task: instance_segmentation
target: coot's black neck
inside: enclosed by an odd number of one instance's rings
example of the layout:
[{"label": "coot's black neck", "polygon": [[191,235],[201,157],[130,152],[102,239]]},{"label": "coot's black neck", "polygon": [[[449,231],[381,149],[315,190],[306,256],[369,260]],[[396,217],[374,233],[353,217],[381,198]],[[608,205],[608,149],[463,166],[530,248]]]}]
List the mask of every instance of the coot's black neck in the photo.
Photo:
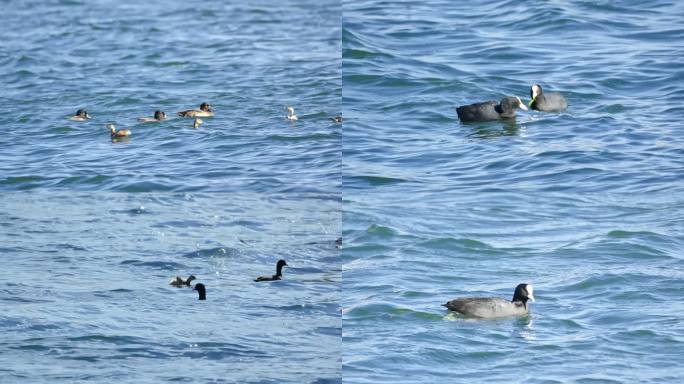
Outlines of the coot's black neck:
[{"label": "coot's black neck", "polygon": [[516,291],[512,300],[513,303],[520,302],[526,309],[526,304],[529,298],[520,293]]}]

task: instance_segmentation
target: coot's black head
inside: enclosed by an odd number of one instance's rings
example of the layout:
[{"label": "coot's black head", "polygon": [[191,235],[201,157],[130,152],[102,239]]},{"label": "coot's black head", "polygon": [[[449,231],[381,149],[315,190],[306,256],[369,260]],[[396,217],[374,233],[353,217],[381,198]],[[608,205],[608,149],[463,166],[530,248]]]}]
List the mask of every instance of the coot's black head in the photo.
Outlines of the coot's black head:
[{"label": "coot's black head", "polygon": [[524,110],[528,110],[527,106],[517,97],[505,97],[501,100],[500,104],[501,112],[501,116],[505,118],[511,118],[515,116],[515,111],[518,107]]},{"label": "coot's black head", "polygon": [[542,94],[543,93],[542,88],[539,84],[534,84],[531,86],[530,93],[530,98],[533,100],[538,96]]},{"label": "coot's black head", "polygon": [[514,293],[513,302],[519,301],[526,305],[528,300],[534,301],[533,288],[531,284],[527,284],[523,283],[524,284],[519,284],[516,288]]},{"label": "coot's black head", "polygon": [[277,267],[280,268],[284,267],[282,266],[286,266],[288,265],[286,261],[284,259],[280,259],[277,263]]},{"label": "coot's black head", "polygon": [[166,118],[166,114],[164,112],[157,110],[154,114],[154,118],[157,120],[164,120]]},{"label": "coot's black head", "polygon": [[206,290],[205,286],[201,283],[199,283],[194,286],[194,290],[198,291],[199,295],[199,300],[206,300]]},{"label": "coot's black head", "polygon": [[518,108],[520,108],[525,110],[529,109],[527,107],[522,101],[519,97],[510,96],[502,99],[500,103],[501,103],[503,109],[508,110],[514,110]]},{"label": "coot's black head", "polygon": [[87,112],[87,111],[83,109],[79,109],[78,111],[77,109],[76,116],[78,116],[84,118],[88,118],[90,117]]},{"label": "coot's black head", "polygon": [[200,105],[200,110],[210,112],[212,111],[212,109],[210,105],[207,103],[205,102]]}]

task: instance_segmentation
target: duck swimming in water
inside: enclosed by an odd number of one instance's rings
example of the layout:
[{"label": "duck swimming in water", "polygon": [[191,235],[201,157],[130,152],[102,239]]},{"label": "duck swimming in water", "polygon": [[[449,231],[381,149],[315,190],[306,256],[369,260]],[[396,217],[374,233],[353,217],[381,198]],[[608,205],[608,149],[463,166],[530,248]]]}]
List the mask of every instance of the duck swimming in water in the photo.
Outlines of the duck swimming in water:
[{"label": "duck swimming in water", "polygon": [[202,123],[203,125],[203,120],[199,118],[195,118],[193,125],[193,128],[197,129],[198,128],[199,128]]},{"label": "duck swimming in water", "polygon": [[271,276],[265,275],[267,276],[260,276],[253,280],[257,282],[264,281],[270,281],[281,280],[282,278],[282,269],[283,267],[288,265],[285,260],[281,259],[277,261],[276,270],[276,274]]},{"label": "duck swimming in water", "polygon": [[529,103],[529,107],[537,111],[550,112],[560,112],[567,109],[567,102],[563,96],[558,92],[544,93],[541,86],[538,83],[531,86],[530,94],[531,100]]},{"label": "duck swimming in water", "polygon": [[181,287],[186,286],[190,286],[191,281],[195,280],[197,278],[193,275],[191,275],[186,279],[185,280],[179,276],[177,276],[173,279],[170,281],[169,285],[180,288]]},{"label": "duck swimming in water", "polygon": [[166,119],[166,114],[162,111],[159,110],[155,111],[154,116],[153,118],[147,117],[141,117],[137,119],[137,121],[143,123],[154,122],[158,122],[162,121]]},{"label": "duck swimming in water", "polygon": [[516,109],[520,108],[524,110],[528,110],[527,106],[518,97],[514,97],[504,97],[498,104],[495,100],[484,102],[461,106],[456,108],[459,119],[463,122],[479,122],[504,119],[510,119],[515,118]]},{"label": "duck swimming in water", "polygon": [[194,286],[193,290],[197,291],[199,295],[199,300],[206,300],[206,289],[204,285],[205,284],[199,283]]},{"label": "duck swimming in water", "polygon": [[212,106],[205,102],[200,105],[200,109],[198,110],[195,109],[178,112],[178,115],[182,117],[214,117]]},{"label": "duck swimming in water", "polygon": [[106,127],[110,132],[112,140],[113,139],[115,139],[127,137],[131,135],[131,131],[127,129],[123,129],[117,130],[114,124],[107,124]]},{"label": "duck swimming in water", "polygon": [[69,120],[76,121],[84,121],[90,119],[91,119],[91,117],[86,110],[82,109],[79,109],[74,116],[69,117]]},{"label": "duck swimming in water", "polygon": [[335,123],[340,124],[338,123],[342,123],[342,116],[334,116],[336,117],[331,117],[330,120],[331,120]]},{"label": "duck swimming in water", "polygon": [[528,300],[534,301],[533,288],[531,284],[520,284],[515,288],[513,299],[510,301],[500,298],[494,297],[484,297],[460,298],[452,300],[443,305],[451,311],[459,313],[468,317],[485,318],[494,318],[510,316],[520,316],[528,314],[529,309],[527,305]]},{"label": "duck swimming in water", "polygon": [[294,121],[298,120],[298,118],[295,114],[294,108],[291,106],[287,106],[286,109],[288,114],[286,117],[287,120]]}]

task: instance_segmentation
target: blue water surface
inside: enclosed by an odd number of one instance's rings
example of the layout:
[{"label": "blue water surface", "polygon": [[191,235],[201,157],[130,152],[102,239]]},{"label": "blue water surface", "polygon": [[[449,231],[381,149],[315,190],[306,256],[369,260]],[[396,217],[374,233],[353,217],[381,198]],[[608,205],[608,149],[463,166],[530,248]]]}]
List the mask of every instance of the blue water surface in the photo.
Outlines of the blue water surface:
[{"label": "blue water surface", "polygon": [[[341,231],[341,126],[328,120],[341,112],[341,4],[337,1],[186,2],[182,1],[52,1],[6,1],[0,14],[0,78],[3,84],[0,107],[0,251],[5,279],[0,289],[0,383],[159,382],[341,383],[341,266],[335,241]],[[201,302],[190,288],[176,289],[167,285],[172,276],[191,274],[207,286],[207,301]],[[178,118],[175,112],[196,107],[208,101],[217,113],[194,130],[191,119]],[[288,261],[283,282],[254,284],[254,276],[273,274],[279,257]],[[130,139],[113,143],[104,125],[110,122],[133,131]],[[168,113],[169,121],[140,125],[135,118],[152,115],[157,108]],[[83,107],[94,117],[84,123],[66,119]],[[300,120],[287,122],[284,107],[293,105]]]},{"label": "blue water surface", "polygon": [[[684,380],[681,358],[684,353],[683,289],[684,203],[684,142],[682,133],[684,85],[683,3],[667,1],[553,1],[427,1],[344,1],[343,6],[343,103],[345,119],[343,146],[344,203],[343,296],[343,377],[348,383],[485,382],[558,383],[677,383]],[[467,124],[459,123],[454,107],[514,95],[528,102],[531,84],[540,82],[546,91],[561,91],[569,101],[568,111],[556,114],[519,111],[515,121]],[[517,283],[533,283],[536,297],[528,317],[483,321],[464,319],[448,313],[440,304],[460,296],[494,296],[510,298]]]}]

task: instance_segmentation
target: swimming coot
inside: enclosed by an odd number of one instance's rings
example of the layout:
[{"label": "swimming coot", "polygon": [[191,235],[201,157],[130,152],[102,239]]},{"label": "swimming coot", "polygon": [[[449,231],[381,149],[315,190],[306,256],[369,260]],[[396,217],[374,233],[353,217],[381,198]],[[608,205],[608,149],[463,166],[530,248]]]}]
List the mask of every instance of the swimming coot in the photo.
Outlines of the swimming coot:
[{"label": "swimming coot", "polygon": [[504,97],[498,104],[495,100],[462,106],[456,108],[459,119],[464,122],[478,122],[505,119],[510,119],[515,118],[515,110],[519,108],[526,110],[528,109],[520,99],[521,98],[509,96],[511,97]]},{"label": "swimming coot", "polygon": [[538,83],[531,86],[530,94],[531,100],[529,104],[530,108],[538,111],[549,112],[559,112],[565,110],[567,107],[567,103],[564,97],[560,93],[556,92],[544,93],[541,86]]},{"label": "swimming coot", "polygon": [[270,276],[260,276],[253,280],[258,282],[261,281],[268,281],[281,280],[282,278],[282,269],[283,267],[288,265],[285,260],[282,259],[277,262],[276,270],[277,274]]},{"label": "swimming coot", "polygon": [[499,298],[482,297],[466,298],[460,298],[452,300],[443,305],[450,310],[469,317],[486,318],[491,318],[526,315],[528,312],[527,300],[534,301],[533,288],[531,284],[520,284],[516,287],[512,301]]}]

